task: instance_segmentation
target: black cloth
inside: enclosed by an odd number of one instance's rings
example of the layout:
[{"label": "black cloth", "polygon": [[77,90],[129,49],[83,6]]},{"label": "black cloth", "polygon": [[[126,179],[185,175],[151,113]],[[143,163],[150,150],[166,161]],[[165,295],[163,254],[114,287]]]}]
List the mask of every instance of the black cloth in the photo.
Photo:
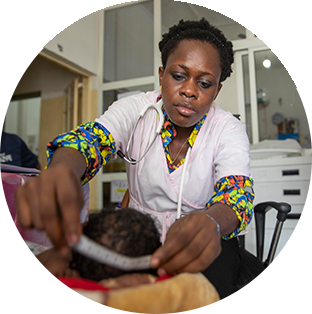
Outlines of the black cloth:
[{"label": "black cloth", "polygon": [[240,289],[249,283],[253,280],[260,274],[264,271],[265,267],[264,263],[262,263],[259,259],[249,252],[242,247],[241,246],[239,250],[240,260],[240,264],[238,276],[237,285],[238,289]]},{"label": "black cloth", "polygon": [[0,159],[1,163],[13,165],[23,167],[31,168],[35,168],[38,164],[38,160],[37,156],[30,151],[23,140],[16,135],[4,132],[3,131],[1,136]]},{"label": "black cloth", "polygon": [[229,240],[221,240],[222,250],[221,254],[218,257],[206,270],[202,272],[205,276],[214,286],[218,292],[221,299],[225,298],[238,290],[237,285],[238,272],[240,263],[239,247],[237,237]]}]

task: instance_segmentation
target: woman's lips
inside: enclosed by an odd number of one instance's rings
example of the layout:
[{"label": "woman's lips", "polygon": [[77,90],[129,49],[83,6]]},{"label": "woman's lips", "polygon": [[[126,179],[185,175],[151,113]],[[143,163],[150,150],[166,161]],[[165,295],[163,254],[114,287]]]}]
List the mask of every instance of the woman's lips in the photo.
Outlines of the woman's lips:
[{"label": "woman's lips", "polygon": [[176,108],[179,113],[183,116],[190,116],[194,114],[195,113],[195,109],[194,108],[191,104],[187,103],[180,103],[174,106],[176,107]]}]

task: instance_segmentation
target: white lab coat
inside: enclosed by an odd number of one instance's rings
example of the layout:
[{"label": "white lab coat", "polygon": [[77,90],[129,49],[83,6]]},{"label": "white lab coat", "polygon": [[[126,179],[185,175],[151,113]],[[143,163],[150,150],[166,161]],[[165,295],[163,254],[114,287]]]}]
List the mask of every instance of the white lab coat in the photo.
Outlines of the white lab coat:
[{"label": "white lab coat", "polygon": [[[210,109],[206,119],[199,132],[191,152],[186,171],[182,200],[182,214],[197,211],[202,211],[213,194],[214,185],[220,178],[231,175],[242,175],[250,177],[249,164],[249,141],[242,123],[228,112],[215,105]],[[161,138],[159,135],[145,158],[136,165],[126,165],[130,197],[129,207],[154,215],[159,222],[159,228],[162,234],[162,241],[171,224],[175,221],[180,182],[183,165],[170,174],[169,173]],[[124,153],[133,127],[143,106],[151,102],[156,102],[158,91],[143,93],[122,99],[112,104],[109,108],[97,121],[110,131],[116,143],[116,153],[119,149]],[[130,151],[130,156],[136,160],[142,155],[153,138],[158,121],[156,110],[149,110],[138,126],[135,134],[133,146]]]}]

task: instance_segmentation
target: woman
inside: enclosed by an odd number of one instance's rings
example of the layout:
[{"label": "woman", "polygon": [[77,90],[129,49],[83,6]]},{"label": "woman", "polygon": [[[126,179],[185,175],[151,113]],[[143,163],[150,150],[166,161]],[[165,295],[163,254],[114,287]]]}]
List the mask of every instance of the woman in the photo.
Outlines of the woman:
[{"label": "woman", "polygon": [[[233,59],[232,45],[221,32],[203,19],[198,22],[181,21],[170,29],[159,44],[162,57],[162,65],[159,69],[159,80],[162,90],[141,94],[117,101],[97,120],[81,126],[69,133],[61,135],[48,145],[49,169],[17,191],[17,204],[20,222],[26,227],[33,227],[46,230],[54,245],[64,252],[68,249],[67,245],[77,243],[82,231],[79,221],[79,211],[82,205],[81,182],[85,183],[93,177],[102,165],[106,164],[118,150],[124,151],[141,108],[148,103],[163,99],[164,125],[160,135],[143,160],[136,165],[127,165],[130,200],[129,207],[148,212],[159,219],[165,239],[164,245],[153,254],[152,267],[157,268],[159,275],[202,271],[216,287],[222,298],[234,292],[238,265],[237,240],[230,240],[246,227],[252,216],[252,202],[254,197],[249,169],[249,143],[242,124],[228,112],[212,105],[222,87],[222,82],[230,76]],[[131,155],[135,159],[144,152],[150,141],[149,134],[153,134],[158,122],[157,114],[153,110],[145,116],[135,138]],[[186,152],[192,146],[189,162],[187,166],[182,205],[183,218],[175,220],[179,185]]]}]

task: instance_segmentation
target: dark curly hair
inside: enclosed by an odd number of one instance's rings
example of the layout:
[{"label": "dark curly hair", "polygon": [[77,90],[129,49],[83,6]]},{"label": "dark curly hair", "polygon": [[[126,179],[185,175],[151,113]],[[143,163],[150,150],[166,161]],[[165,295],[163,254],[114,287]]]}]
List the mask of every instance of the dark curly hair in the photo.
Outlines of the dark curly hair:
[{"label": "dark curly hair", "polygon": [[211,25],[206,19],[203,18],[199,21],[186,21],[182,20],[176,25],[172,26],[169,30],[169,32],[162,35],[162,39],[159,43],[159,51],[160,49],[163,68],[165,69],[168,58],[182,40],[197,40],[207,42],[213,45],[218,50],[220,59],[221,73],[220,82],[221,82],[231,75],[232,71],[231,66],[234,60],[233,44],[227,40],[221,31],[217,28]]},{"label": "dark curly hair", "polygon": [[[151,215],[144,214],[134,209],[127,208],[122,210],[110,209],[104,209],[99,213],[91,214],[88,222],[83,231],[84,234],[93,240],[121,254],[132,257],[137,257],[151,254],[155,252],[157,248],[161,245],[159,232]],[[104,279],[113,278],[130,272],[126,272],[94,261],[73,250],[70,268],[76,270],[82,278],[97,281]],[[148,273],[156,275],[156,270],[150,269],[151,270],[135,271],[137,273]]]}]

